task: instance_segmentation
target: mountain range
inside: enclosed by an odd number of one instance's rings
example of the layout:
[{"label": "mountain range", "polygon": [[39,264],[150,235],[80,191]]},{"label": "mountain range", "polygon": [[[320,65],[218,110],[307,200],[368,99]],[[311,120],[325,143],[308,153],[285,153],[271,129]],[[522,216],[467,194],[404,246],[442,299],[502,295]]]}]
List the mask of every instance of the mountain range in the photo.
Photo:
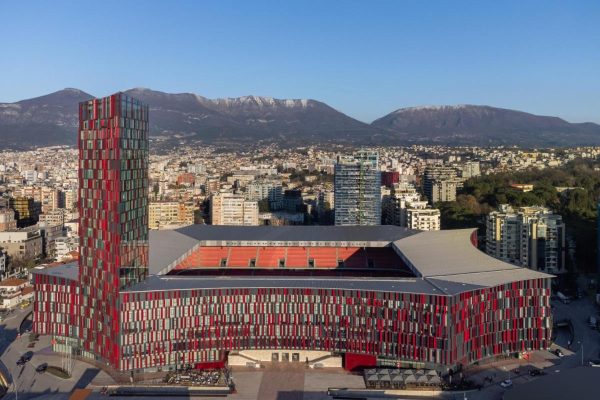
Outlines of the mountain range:
[{"label": "mountain range", "polygon": [[[368,124],[352,118],[319,101],[299,99],[277,99],[255,96],[220,99],[209,99],[192,93],[172,94],[140,88],[123,91],[149,105],[150,111],[150,135],[160,142],[173,143],[201,141],[205,143],[224,142],[254,142],[258,140],[274,141],[292,144],[304,144],[312,142],[329,142],[361,144],[390,144],[435,143],[453,145],[518,145],[530,147],[589,145],[600,145],[600,125],[592,123],[570,123],[557,117],[539,116],[519,111],[476,105],[442,106],[425,106],[399,109]],[[95,97],[78,89],[65,89],[48,95],[11,103],[0,103],[0,148],[24,149],[59,144],[75,145],[78,119],[78,103]]]}]

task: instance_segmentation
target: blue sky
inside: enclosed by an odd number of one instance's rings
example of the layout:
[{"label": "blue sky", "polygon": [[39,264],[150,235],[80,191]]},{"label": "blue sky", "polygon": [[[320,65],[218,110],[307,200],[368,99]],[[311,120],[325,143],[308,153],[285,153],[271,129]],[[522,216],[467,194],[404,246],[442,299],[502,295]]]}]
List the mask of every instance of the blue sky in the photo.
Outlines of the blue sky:
[{"label": "blue sky", "polygon": [[53,1],[0,0],[0,101],[13,101],[37,96],[68,87],[76,87],[98,96],[134,87],[146,87],[168,92],[192,92],[209,97],[232,97],[251,94],[281,98],[315,98],[355,118],[368,122],[398,108],[426,104],[484,104],[561,117],[571,121],[600,121],[600,1],[456,1],[290,1],[129,1]]}]

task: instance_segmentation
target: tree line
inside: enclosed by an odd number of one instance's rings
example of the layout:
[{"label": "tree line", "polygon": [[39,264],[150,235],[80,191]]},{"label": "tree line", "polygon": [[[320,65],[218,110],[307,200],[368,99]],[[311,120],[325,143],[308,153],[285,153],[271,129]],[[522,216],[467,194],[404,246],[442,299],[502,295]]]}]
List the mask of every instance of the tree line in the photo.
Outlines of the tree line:
[{"label": "tree line", "polygon": [[[472,178],[466,181],[457,195],[456,201],[440,203],[436,205],[441,211],[441,223],[443,229],[477,227],[483,235],[485,227],[485,216],[502,204],[509,204],[514,207],[529,206],[545,206],[564,218],[567,236],[576,244],[575,257],[577,270],[592,272],[596,267],[596,233],[597,204],[600,197],[600,165],[596,162],[581,160],[574,160],[563,166],[543,169],[530,169],[523,171],[498,173]],[[511,187],[512,184],[533,184],[533,190],[525,192]],[[569,188],[560,191],[556,188]]]}]

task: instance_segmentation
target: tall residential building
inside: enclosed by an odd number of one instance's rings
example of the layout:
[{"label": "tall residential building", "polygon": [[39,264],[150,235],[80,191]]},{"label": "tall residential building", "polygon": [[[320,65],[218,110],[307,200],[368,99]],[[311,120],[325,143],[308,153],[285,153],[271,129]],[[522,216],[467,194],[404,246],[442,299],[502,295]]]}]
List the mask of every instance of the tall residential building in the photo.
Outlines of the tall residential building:
[{"label": "tall residential building", "polygon": [[383,223],[387,225],[393,225],[407,227],[406,211],[411,203],[420,201],[421,196],[413,185],[403,184],[396,187],[393,194],[383,197],[382,201]]},{"label": "tall residential building", "polygon": [[42,236],[43,250],[44,256],[49,259],[55,259],[56,255],[56,239],[60,237],[64,234],[62,224],[49,224],[42,222],[38,224]]},{"label": "tall residential building", "polygon": [[270,211],[271,210],[280,210],[283,206],[283,190],[281,182],[272,180],[257,180],[248,184],[246,188],[246,199],[253,201],[268,201]]},{"label": "tall residential building", "polygon": [[194,224],[194,212],[199,209],[193,202],[174,201],[170,202],[150,202],[149,207],[149,228],[151,229],[172,228],[176,226],[185,226]]},{"label": "tall residential building", "polygon": [[383,220],[385,225],[395,225],[418,230],[440,230],[440,210],[428,208],[428,202],[420,200],[420,195],[414,186],[406,184],[396,186],[395,192],[392,195],[384,197],[383,204]]},{"label": "tall residential building", "polygon": [[65,191],[64,196],[64,203],[65,201],[64,207],[65,209],[70,210],[77,208],[77,196],[78,194],[76,189],[69,189]]},{"label": "tall residential building", "polygon": [[233,225],[248,226],[259,225],[258,212],[258,202],[254,201],[246,200],[244,196],[230,193],[216,193],[211,196],[210,208],[211,206],[211,217],[212,225]]},{"label": "tall residential building", "polygon": [[435,165],[429,166],[425,169],[423,180],[423,191],[430,204],[434,204],[440,202],[455,201],[457,188],[460,187],[461,182],[457,177],[457,172],[455,168],[441,165]]},{"label": "tall residential building", "polygon": [[38,222],[41,211],[41,204],[33,200],[35,199],[28,197],[15,197],[10,199],[10,204],[11,208],[15,211],[15,216],[17,220],[17,227],[24,227],[32,225]]},{"label": "tall residential building", "polygon": [[282,201],[282,205],[284,210],[291,213],[300,212],[303,204],[302,191],[297,189],[291,189],[289,190],[285,190],[284,195]]},{"label": "tall residential building", "polygon": [[340,156],[335,166],[334,190],[335,195],[334,200],[335,225],[381,225],[381,175],[378,169],[378,153],[374,152],[360,151],[351,156]]},{"label": "tall residential building", "polygon": [[81,304],[84,310],[78,334],[85,351],[89,351],[116,365],[119,359],[120,347],[119,333],[120,325],[119,292],[145,279],[148,273],[148,107],[121,92],[113,95],[80,103],[79,108],[79,199],[79,231],[80,235],[79,276],[81,282],[87,289],[82,292]]},{"label": "tall residential building", "polygon": [[504,261],[532,269],[554,273],[565,272],[565,225],[560,215],[553,214],[545,207],[523,207],[516,210],[507,205],[502,205],[499,211],[494,211],[488,215],[486,223],[486,252],[491,255]]},{"label": "tall residential building", "polygon": [[461,177],[466,179],[469,178],[476,177],[481,175],[480,169],[480,165],[479,161],[468,161],[460,166],[459,168]]}]

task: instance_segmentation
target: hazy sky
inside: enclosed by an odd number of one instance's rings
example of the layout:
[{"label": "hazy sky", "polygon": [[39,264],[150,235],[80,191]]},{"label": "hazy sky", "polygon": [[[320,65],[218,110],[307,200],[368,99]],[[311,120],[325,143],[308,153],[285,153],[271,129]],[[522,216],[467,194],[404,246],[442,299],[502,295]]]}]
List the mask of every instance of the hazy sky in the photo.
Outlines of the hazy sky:
[{"label": "hazy sky", "polygon": [[168,92],[193,92],[209,97],[232,97],[251,94],[281,98],[311,98],[320,100],[355,118],[368,122],[398,108],[426,104],[484,104],[561,117],[571,121],[600,121],[600,1],[504,1],[424,1],[328,1],[324,0],[232,1],[46,1],[0,0],[0,101],[15,101],[44,94],[67,87],[75,87],[99,96],[134,87],[145,87]]}]

